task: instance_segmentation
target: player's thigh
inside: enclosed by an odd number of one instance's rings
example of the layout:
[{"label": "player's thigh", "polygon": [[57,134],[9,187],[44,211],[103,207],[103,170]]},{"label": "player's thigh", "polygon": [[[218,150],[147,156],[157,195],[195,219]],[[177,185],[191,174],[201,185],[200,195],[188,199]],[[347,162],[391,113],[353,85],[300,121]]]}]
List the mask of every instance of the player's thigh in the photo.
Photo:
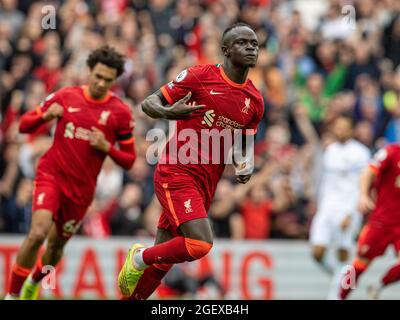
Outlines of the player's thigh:
[{"label": "player's thigh", "polygon": [[53,223],[52,219],[53,215],[51,211],[44,209],[41,209],[34,211],[32,215],[32,219],[29,233],[28,237],[30,241],[32,241],[36,243],[40,243],[44,241],[48,235],[50,230]]},{"label": "player's thigh", "polygon": [[213,235],[211,226],[210,222],[208,218],[200,218],[198,219],[190,220],[180,225],[179,229],[184,236],[188,238],[204,241],[209,243],[213,243]]},{"label": "player's thigh", "polygon": [[389,229],[372,223],[366,224],[361,231],[358,241],[357,250],[357,256],[371,260],[382,255],[385,251],[388,246],[391,242],[392,238],[392,234]]},{"label": "player's thigh", "polygon": [[32,197],[32,220],[31,224],[30,233],[42,238],[43,234],[47,235],[53,223],[53,219],[55,214],[58,210],[60,201],[60,195],[59,190],[55,184],[51,181],[41,180],[37,181],[35,179],[33,192]]},{"label": "player's thigh", "polygon": [[51,251],[58,251],[63,249],[67,242],[68,242],[69,238],[65,238],[60,236],[58,230],[57,232],[57,227],[54,223],[51,227],[48,237],[47,248]]},{"label": "player's thigh", "polygon": [[314,217],[311,224],[309,241],[312,246],[327,247],[329,247],[331,243],[332,233],[332,229],[333,227],[328,218],[326,214],[317,213]]},{"label": "player's thigh", "polygon": [[338,250],[338,257],[343,261],[342,259],[345,259],[346,255],[345,251],[346,252],[348,253],[353,248],[355,244],[355,240],[358,232],[356,228],[352,227],[351,225],[349,226],[344,230],[338,225],[334,233],[334,240],[335,246]]},{"label": "player's thigh", "polygon": [[154,245],[156,245],[170,240],[175,237],[174,236],[170,230],[168,230],[168,226],[164,227],[166,228],[157,228],[157,231]]}]

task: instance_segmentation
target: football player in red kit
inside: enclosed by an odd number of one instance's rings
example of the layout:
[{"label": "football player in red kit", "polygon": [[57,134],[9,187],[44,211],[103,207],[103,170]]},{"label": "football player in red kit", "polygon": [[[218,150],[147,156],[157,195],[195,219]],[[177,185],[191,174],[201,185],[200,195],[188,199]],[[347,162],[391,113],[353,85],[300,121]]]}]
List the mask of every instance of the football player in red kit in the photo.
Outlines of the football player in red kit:
[{"label": "football player in red kit", "polygon": [[[62,256],[64,247],[68,240],[77,230],[93,198],[98,174],[107,155],[125,169],[131,168],[136,157],[135,153],[133,133],[133,120],[130,108],[109,90],[124,69],[124,57],[110,47],[104,46],[95,50],[89,55],[87,62],[90,72],[88,86],[66,87],[48,96],[43,103],[34,110],[23,115],[20,122],[20,133],[31,133],[44,123],[53,119],[57,119],[53,145],[39,161],[34,182],[32,220],[30,231],[18,251],[17,258],[12,270],[10,284],[6,298],[36,299],[38,295],[40,282],[45,275],[41,270],[44,265],[56,266]],[[37,260],[38,251],[46,238],[48,242],[43,256]],[[119,148],[113,146],[118,141]]]},{"label": "football player in red kit", "polygon": [[[359,207],[362,212],[371,212],[367,223],[361,231],[358,242],[357,255],[350,269],[342,281],[342,286],[340,290],[340,298],[345,299],[348,295],[351,289],[355,287],[356,283],[347,283],[350,281],[357,282],[360,276],[368,267],[374,258],[381,256],[385,251],[389,245],[393,245],[398,257],[400,258],[400,144],[392,144],[378,151],[370,164],[361,177]],[[386,273],[377,285],[369,286],[368,291],[369,298],[377,299],[382,288],[400,280],[400,259]],[[349,273],[354,272],[353,276]]]},{"label": "football player in red kit", "polygon": [[[154,176],[155,193],[163,208],[160,218],[154,247],[145,248],[139,244],[133,245],[129,252],[124,265],[119,275],[118,284],[124,299],[147,299],[154,291],[173,264],[200,259],[209,252],[213,244],[213,236],[207,213],[214,195],[217,184],[225,168],[225,161],[216,161],[220,154],[215,158],[206,153],[208,148],[199,137],[205,129],[216,132],[241,130],[243,134],[254,135],[264,112],[264,105],[262,96],[247,77],[250,68],[256,65],[259,47],[257,36],[249,26],[244,24],[235,24],[223,32],[221,48],[224,56],[224,64],[195,66],[182,71],[175,79],[144,100],[142,104],[143,111],[152,118],[164,118],[176,121],[176,134],[194,132],[195,136],[192,146],[201,146],[198,152],[186,157],[172,158],[187,153],[182,151],[186,146],[186,141],[177,140],[177,153],[170,151],[171,141],[166,145],[164,154],[159,161]],[[248,167],[246,161],[239,163],[234,161],[238,183],[245,183],[251,178],[251,171],[242,171]],[[200,160],[198,163],[188,162],[188,158]]]}]

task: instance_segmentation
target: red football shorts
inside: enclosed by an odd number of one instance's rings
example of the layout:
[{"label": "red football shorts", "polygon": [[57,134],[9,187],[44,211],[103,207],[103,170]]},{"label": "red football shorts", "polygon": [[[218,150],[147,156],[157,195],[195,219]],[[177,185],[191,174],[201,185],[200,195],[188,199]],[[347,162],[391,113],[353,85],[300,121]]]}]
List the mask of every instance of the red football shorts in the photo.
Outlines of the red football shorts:
[{"label": "red football shorts", "polygon": [[207,211],[209,207],[205,200],[204,196],[195,184],[193,178],[187,175],[179,175],[171,174],[164,178],[161,178],[156,174],[154,181],[154,187],[155,193],[163,209],[158,224],[158,228],[170,230],[173,235],[178,235],[176,231],[179,226],[184,223],[191,220],[208,217]]},{"label": "red football shorts", "polygon": [[57,230],[59,236],[65,239],[68,239],[76,233],[87,210],[88,206],[77,205],[64,195],[59,187],[60,182],[57,182],[56,179],[49,176],[45,178],[35,179],[32,202],[32,206],[33,212],[40,209],[45,209],[51,211],[53,215],[53,221],[55,222]]},{"label": "red football shorts", "polygon": [[400,226],[387,226],[380,224],[376,222],[370,222],[364,226],[360,234],[358,242],[358,247],[357,251],[359,256],[364,257],[370,260],[374,258],[382,255],[390,244],[394,245],[396,252],[400,252]]}]

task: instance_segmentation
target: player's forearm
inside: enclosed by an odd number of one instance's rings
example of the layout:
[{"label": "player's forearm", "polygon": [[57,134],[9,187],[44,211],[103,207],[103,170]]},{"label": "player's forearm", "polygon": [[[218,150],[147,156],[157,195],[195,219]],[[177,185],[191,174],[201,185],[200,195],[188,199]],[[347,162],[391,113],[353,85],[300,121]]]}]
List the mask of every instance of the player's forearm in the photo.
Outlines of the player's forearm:
[{"label": "player's forearm", "polygon": [[119,150],[114,146],[110,146],[108,153],[108,154],[114,161],[116,163],[120,166],[126,170],[128,170],[132,167],[134,162],[136,158],[136,154],[133,142],[132,144],[128,145],[121,145]]},{"label": "player's forearm", "polygon": [[22,133],[31,133],[33,132],[46,122],[42,115],[35,110],[26,113],[21,117],[19,127],[19,131]]},{"label": "player's forearm", "polygon": [[151,94],[153,95],[148,96],[141,104],[143,112],[147,114],[150,117],[156,119],[163,118],[167,118],[167,108],[163,106],[161,99],[155,94]]},{"label": "player's forearm", "polygon": [[372,185],[375,179],[375,174],[370,167],[367,167],[363,172],[361,175],[360,182],[360,194],[364,196],[369,196],[371,188]]}]

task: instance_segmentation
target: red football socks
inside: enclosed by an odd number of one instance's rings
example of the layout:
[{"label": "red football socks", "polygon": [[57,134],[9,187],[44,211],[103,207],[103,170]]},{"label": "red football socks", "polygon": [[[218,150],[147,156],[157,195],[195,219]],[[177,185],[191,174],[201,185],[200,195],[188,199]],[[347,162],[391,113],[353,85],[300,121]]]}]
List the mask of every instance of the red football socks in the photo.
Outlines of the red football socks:
[{"label": "red football socks", "polygon": [[200,258],[207,254],[211,248],[212,244],[202,241],[179,236],[165,242],[146,249],[143,252],[143,260],[145,264],[150,265],[155,263],[164,264],[168,264],[181,263],[187,261],[192,261]]},{"label": "red football socks", "polygon": [[392,283],[400,280],[400,262],[396,264],[391,268],[390,268],[382,279],[382,286],[386,286]]},{"label": "red football socks", "polygon": [[151,294],[155,291],[160,284],[162,279],[166,275],[168,271],[172,266],[168,264],[163,264],[161,265],[155,264],[146,268],[143,274],[139,280],[135,289],[133,293],[130,297],[126,298],[122,298],[122,300],[145,300],[149,298]]},{"label": "red football socks", "polygon": [[29,275],[31,271],[31,269],[26,268],[19,266],[16,263],[13,267],[11,275],[10,284],[9,288],[8,293],[14,296],[19,296],[22,287],[24,282]]},{"label": "red football socks", "polygon": [[41,281],[49,272],[42,272],[43,265],[41,257],[37,262],[33,270],[32,275],[32,280],[36,282],[37,283]]},{"label": "red football socks", "polygon": [[179,236],[170,240],[145,249],[143,253],[143,260],[145,264],[150,265],[157,263],[167,264],[180,263],[188,260],[192,258],[189,253],[186,247],[185,242],[185,237]]},{"label": "red football socks", "polygon": [[343,282],[340,289],[340,293],[339,295],[342,300],[346,299],[351,290],[351,289],[355,287],[357,283],[357,281],[361,274],[367,269],[368,265],[365,263],[357,259],[355,259],[352,265],[352,269],[354,270],[354,277],[352,277],[349,273],[350,271],[346,273],[346,277],[347,277],[351,280],[349,281],[354,281],[354,283],[350,283],[345,287],[343,286]]}]

